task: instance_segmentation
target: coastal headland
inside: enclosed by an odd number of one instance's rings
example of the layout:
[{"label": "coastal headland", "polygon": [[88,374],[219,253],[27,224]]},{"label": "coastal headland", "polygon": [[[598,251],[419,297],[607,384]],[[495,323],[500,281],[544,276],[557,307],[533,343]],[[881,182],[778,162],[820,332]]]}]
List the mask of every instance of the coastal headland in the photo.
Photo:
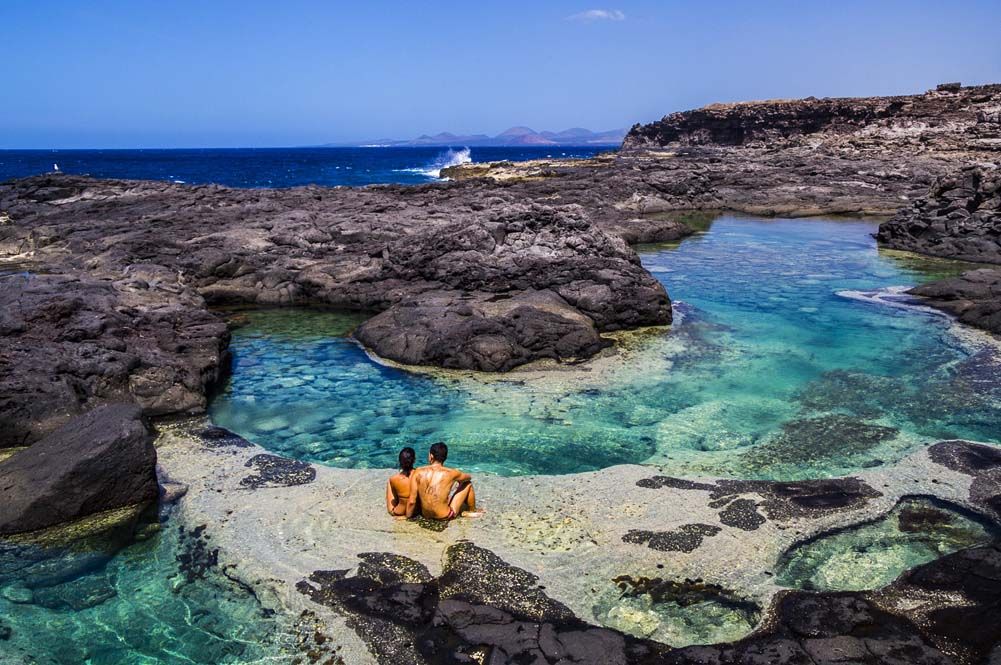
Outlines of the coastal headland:
[{"label": "coastal headland", "polygon": [[[167,502],[213,537],[214,565],[250,589],[264,607],[316,628],[300,647],[314,662],[759,663],[975,663],[998,657],[1001,640],[996,621],[1001,591],[1001,452],[975,442],[939,441],[895,464],[843,478],[787,482],[670,478],[638,464],[560,477],[487,477],[478,492],[491,497],[491,518],[436,531],[420,523],[388,523],[380,504],[382,472],[329,468],[276,456],[205,420],[212,393],[230,372],[229,329],[220,309],[307,306],[348,309],[371,314],[352,334],[374,357],[403,366],[498,373],[570,366],[615,352],[617,333],[672,324],[669,293],[641,264],[632,245],[680,241],[722,210],[781,217],[864,216],[883,220],[876,238],[883,247],[983,264],[982,268],[913,289],[912,296],[988,333],[1001,333],[1001,87],[946,84],[923,94],[881,98],[779,100],[713,105],[631,128],[620,151],[586,160],[461,165],[443,170],[448,182],[417,186],[253,190],[50,174],[0,183],[0,537],[37,540],[78,520]],[[982,543],[913,568],[875,588],[784,591],[775,568],[812,544],[892,515],[905,529],[965,519],[987,534]],[[694,647],[668,648],[648,608],[621,599],[641,596],[672,607],[709,607]],[[746,627],[730,633],[701,633],[713,622]],[[590,486],[589,500],[567,503],[579,482]]]}]

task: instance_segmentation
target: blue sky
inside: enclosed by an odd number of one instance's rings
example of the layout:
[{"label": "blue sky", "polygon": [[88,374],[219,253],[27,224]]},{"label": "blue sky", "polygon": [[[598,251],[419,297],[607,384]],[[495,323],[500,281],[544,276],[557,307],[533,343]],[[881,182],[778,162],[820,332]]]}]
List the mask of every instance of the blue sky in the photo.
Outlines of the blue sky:
[{"label": "blue sky", "polygon": [[893,0],[690,2],[679,0],[620,2],[378,2],[212,0],[160,2],[125,1],[0,0],[0,24],[3,34],[0,62],[0,148],[260,146],[301,145],[447,131],[496,133],[516,123],[542,129],[623,127],[710,102],[779,97],[872,95],[922,91],[942,81],[1001,82],[1001,2]]}]

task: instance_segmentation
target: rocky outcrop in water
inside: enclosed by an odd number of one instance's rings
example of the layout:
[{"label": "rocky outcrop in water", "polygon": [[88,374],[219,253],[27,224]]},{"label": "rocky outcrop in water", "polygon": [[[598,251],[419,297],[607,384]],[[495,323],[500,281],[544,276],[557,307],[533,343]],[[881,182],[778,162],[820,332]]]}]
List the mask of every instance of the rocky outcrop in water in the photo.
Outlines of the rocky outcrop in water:
[{"label": "rocky outcrop in water", "polygon": [[877,238],[882,246],[970,262],[1001,263],[1001,168],[970,167],[937,179],[926,196],[914,202],[912,206],[903,208],[893,219],[880,225]]},{"label": "rocky outcrop in water", "polygon": [[953,314],[962,322],[1001,335],[1001,270],[993,269],[980,269],[966,272],[960,276],[937,281],[911,289],[909,293],[924,297],[928,304]]},{"label": "rocky outcrop in water", "polygon": [[157,499],[156,455],[151,436],[141,418],[139,408],[132,405],[105,405],[72,420],[31,447],[0,463],[0,535],[28,532],[71,521],[91,514],[122,507],[146,504]]},{"label": "rocky outcrop in water", "polygon": [[420,237],[403,239],[386,249],[382,270],[387,279],[407,284],[422,283],[446,288],[405,298],[360,327],[355,336],[381,356],[404,363],[502,372],[535,359],[548,358],[560,360],[590,357],[610,343],[598,336],[602,332],[671,322],[670,302],[661,285],[641,267],[636,256],[623,242],[596,229],[581,215],[538,206],[516,206],[486,221],[451,224]]},{"label": "rocky outcrop in water", "polygon": [[[880,225],[877,239],[883,246],[936,256],[974,262],[1001,264],[1001,170],[996,166],[972,166],[937,179],[926,196],[903,209],[891,220]],[[964,323],[996,333],[1001,333],[1001,270],[985,268],[966,272],[960,276],[938,281],[912,289],[910,293],[924,297],[930,305],[953,314]]]}]

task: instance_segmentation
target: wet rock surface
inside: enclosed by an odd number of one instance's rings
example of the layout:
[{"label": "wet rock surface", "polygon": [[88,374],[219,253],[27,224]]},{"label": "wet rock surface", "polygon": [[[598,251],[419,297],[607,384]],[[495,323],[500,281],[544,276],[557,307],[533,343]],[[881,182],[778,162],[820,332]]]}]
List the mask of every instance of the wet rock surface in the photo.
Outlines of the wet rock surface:
[{"label": "wet rock surface", "polygon": [[31,447],[21,451],[0,464],[0,535],[33,531],[108,510],[155,501],[159,493],[156,474],[156,452],[149,433],[136,405],[104,405],[72,420]]},{"label": "wet rock surface", "polygon": [[1001,270],[984,268],[965,272],[960,276],[937,281],[911,289],[910,293],[922,297],[930,305],[954,315],[962,322],[1001,335]]}]

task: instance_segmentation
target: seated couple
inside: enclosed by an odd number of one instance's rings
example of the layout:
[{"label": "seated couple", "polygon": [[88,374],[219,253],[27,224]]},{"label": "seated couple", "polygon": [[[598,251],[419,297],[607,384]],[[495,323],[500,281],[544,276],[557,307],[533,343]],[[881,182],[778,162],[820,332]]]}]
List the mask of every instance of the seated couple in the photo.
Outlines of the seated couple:
[{"label": "seated couple", "polygon": [[386,506],[389,513],[398,519],[410,519],[418,510],[424,518],[440,520],[451,520],[457,517],[480,517],[484,511],[476,509],[476,499],[469,474],[443,466],[449,452],[445,443],[439,442],[431,445],[427,465],[414,470],[415,452],[411,447],[404,447],[399,454],[400,471],[389,479],[386,490]]}]

